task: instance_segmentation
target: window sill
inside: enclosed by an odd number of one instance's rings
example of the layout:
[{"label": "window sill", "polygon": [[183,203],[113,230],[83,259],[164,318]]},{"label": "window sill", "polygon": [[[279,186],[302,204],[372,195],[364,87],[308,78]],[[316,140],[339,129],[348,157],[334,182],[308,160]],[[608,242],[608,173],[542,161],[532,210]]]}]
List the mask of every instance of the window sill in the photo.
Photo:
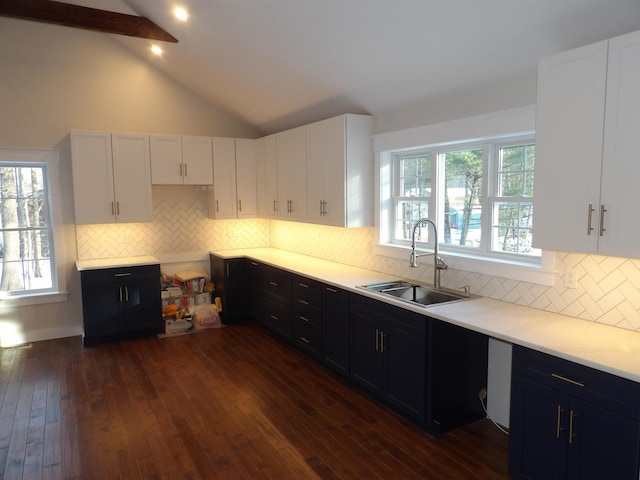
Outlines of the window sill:
[{"label": "window sill", "polygon": [[68,300],[69,292],[49,292],[49,293],[14,295],[4,297],[0,296],[0,309],[33,305],[65,302]]},{"label": "window sill", "polygon": [[[450,268],[465,271],[506,278],[517,281],[529,282],[546,286],[554,286],[555,272],[552,252],[544,252],[540,265],[535,265],[488,257],[483,257],[455,252],[444,252],[440,251],[439,254],[445,261]],[[409,264],[411,248],[399,245],[383,244],[374,245],[373,253],[377,255],[404,260]]]}]

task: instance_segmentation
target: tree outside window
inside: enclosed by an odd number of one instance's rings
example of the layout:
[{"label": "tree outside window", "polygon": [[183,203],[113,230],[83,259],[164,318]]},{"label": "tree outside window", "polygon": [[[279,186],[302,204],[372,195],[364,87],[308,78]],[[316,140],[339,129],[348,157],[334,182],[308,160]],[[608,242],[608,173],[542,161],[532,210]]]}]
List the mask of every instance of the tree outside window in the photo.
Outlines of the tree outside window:
[{"label": "tree outside window", "polygon": [[51,289],[53,285],[52,238],[46,165],[11,163],[0,163],[0,292],[29,293],[34,291]]}]

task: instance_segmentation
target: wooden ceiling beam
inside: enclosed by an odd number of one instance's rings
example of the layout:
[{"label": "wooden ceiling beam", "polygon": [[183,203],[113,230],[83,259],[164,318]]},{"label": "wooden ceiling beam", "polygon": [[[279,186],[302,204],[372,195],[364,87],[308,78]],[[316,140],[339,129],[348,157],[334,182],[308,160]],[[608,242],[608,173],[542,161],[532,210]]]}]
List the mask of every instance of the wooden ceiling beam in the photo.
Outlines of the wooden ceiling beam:
[{"label": "wooden ceiling beam", "polygon": [[146,17],[132,15],[108,11],[48,0],[0,0],[0,16],[24,19],[104,32],[174,43],[178,43],[177,39]]}]

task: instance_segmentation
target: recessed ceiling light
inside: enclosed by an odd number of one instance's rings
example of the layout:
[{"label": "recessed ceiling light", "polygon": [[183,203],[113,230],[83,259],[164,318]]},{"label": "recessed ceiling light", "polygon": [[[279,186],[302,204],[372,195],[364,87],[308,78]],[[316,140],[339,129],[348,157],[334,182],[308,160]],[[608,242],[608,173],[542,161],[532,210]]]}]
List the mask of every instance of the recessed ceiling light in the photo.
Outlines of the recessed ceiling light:
[{"label": "recessed ceiling light", "polygon": [[154,44],[151,48],[151,50],[154,54],[159,56],[162,55],[163,51],[159,46],[155,45]]},{"label": "recessed ceiling light", "polygon": [[176,7],[173,12],[175,17],[180,20],[182,21],[186,21],[188,19],[189,15],[186,9],[182,7]]}]

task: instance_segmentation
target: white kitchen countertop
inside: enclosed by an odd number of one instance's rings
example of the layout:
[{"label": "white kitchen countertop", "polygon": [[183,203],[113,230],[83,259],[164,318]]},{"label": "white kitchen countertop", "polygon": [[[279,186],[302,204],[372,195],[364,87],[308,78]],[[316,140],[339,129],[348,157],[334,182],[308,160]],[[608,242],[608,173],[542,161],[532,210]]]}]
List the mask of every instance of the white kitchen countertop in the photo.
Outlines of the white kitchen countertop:
[{"label": "white kitchen countertop", "polygon": [[409,303],[362,289],[356,286],[401,279],[394,276],[271,248],[214,251],[210,253],[225,259],[245,257],[277,267],[416,312],[476,331],[497,339],[527,347],[635,381],[640,383],[640,333],[487,298],[481,298],[426,307]]},{"label": "white kitchen countertop", "polygon": [[76,261],[76,269],[79,271],[114,268],[118,268],[135,266],[154,265],[159,265],[160,261],[156,258],[152,256],[134,256],[130,257],[122,257],[102,259],[86,260],[80,260]]}]

